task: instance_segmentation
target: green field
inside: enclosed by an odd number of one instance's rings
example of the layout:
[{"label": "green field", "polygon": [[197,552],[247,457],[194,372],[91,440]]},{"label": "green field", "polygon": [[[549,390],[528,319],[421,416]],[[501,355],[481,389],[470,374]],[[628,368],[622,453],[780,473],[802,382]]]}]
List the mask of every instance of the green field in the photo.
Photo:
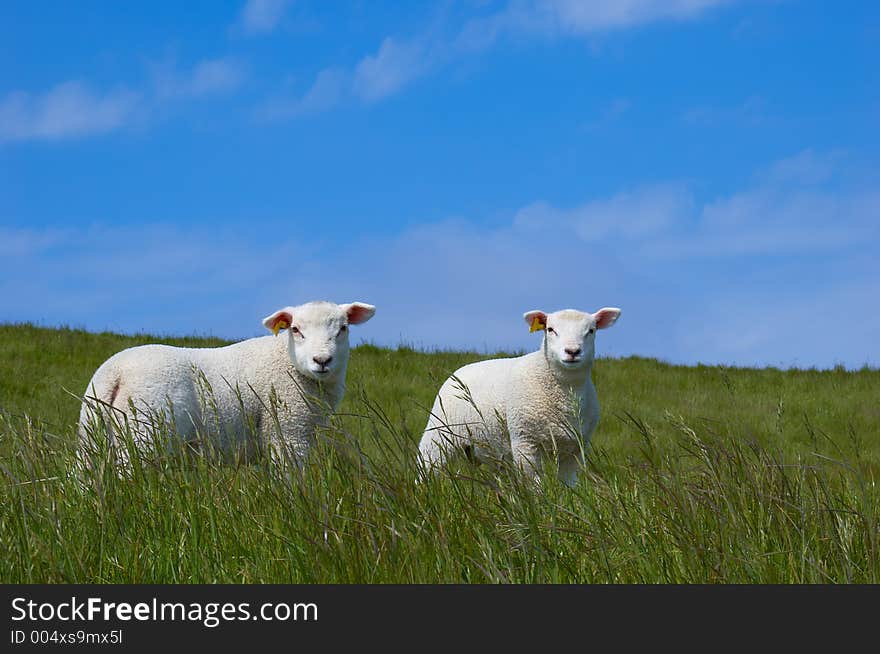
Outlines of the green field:
[{"label": "green field", "polygon": [[302,474],[266,466],[219,466],[203,461],[134,469],[133,478],[119,478],[110,471],[84,485],[69,473],[78,400],[69,393],[81,394],[94,369],[114,351],[145,342],[215,346],[217,339],[136,337],[0,324],[0,582],[236,582],[325,583],[348,582],[880,582],[880,370],[799,371],[675,366],[644,358],[598,359],[593,372],[603,414],[584,473],[576,489],[567,489],[548,474],[539,492],[515,476],[461,464],[428,484],[414,485],[416,446],[437,387],[455,368],[486,355],[359,347],[352,352],[347,396],[333,424]]}]

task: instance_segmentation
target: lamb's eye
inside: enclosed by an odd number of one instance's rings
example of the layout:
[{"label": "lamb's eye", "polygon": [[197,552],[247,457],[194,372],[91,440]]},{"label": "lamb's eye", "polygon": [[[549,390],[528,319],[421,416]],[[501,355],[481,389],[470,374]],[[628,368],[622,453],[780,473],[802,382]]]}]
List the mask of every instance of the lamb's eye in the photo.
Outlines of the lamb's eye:
[{"label": "lamb's eye", "polygon": [[339,330],[338,335],[340,335],[348,330],[348,326],[346,325],[342,325]]},{"label": "lamb's eye", "polygon": [[548,326],[546,329],[547,329],[547,332],[555,335],[556,333],[555,329],[552,329],[554,328]]},{"label": "lamb's eye", "polygon": [[290,329],[291,333],[296,334],[294,335],[299,335],[301,336],[302,334],[299,328],[295,326],[292,326]]}]

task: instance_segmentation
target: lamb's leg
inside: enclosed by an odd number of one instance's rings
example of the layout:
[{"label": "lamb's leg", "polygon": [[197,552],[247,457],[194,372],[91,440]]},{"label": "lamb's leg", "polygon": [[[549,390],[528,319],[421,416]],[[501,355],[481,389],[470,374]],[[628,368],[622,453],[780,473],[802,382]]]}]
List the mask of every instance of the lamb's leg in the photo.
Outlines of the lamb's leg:
[{"label": "lamb's leg", "polygon": [[129,420],[126,403],[128,395],[122,392],[124,384],[121,375],[113,369],[107,369],[93,378],[84,396],[78,428],[79,440],[76,465],[78,473],[82,476],[86,469],[93,469],[98,462],[96,458],[102,451],[109,464],[113,466],[121,477],[131,476],[131,466],[129,450],[124,439],[128,433],[136,433],[137,429]]},{"label": "lamb's leg", "polygon": [[427,426],[419,445],[419,478],[422,480],[434,473],[448,462],[455,454],[457,449],[452,441],[451,433],[432,421]]},{"label": "lamb's leg", "polygon": [[277,425],[271,417],[263,416],[260,427],[260,442],[258,446],[262,457],[268,459],[274,465],[279,465],[284,468],[297,468],[302,470],[306,462],[314,440],[314,427],[310,428],[311,434],[307,437],[298,435],[298,431],[302,431],[302,426],[283,422]]},{"label": "lamb's leg", "polygon": [[304,447],[296,447],[284,442],[276,441],[269,446],[268,457],[272,464],[287,469],[294,469],[303,470],[307,460],[308,454],[308,448]]},{"label": "lamb's leg", "polygon": [[572,488],[576,486],[578,474],[583,465],[583,461],[579,454],[560,454],[558,460],[558,479],[567,486]]},{"label": "lamb's leg", "polygon": [[543,455],[541,448],[527,441],[521,440],[513,440],[511,444],[511,450],[514,466],[525,475],[533,480],[536,484],[540,484],[540,474],[542,469]]}]

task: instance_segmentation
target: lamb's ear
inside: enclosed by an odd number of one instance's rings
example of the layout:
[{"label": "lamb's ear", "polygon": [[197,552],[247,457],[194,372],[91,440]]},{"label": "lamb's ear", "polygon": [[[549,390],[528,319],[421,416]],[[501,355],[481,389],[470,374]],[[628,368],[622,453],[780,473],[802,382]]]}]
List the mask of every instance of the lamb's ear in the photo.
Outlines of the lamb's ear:
[{"label": "lamb's ear", "polygon": [[545,312],[538,310],[535,310],[524,313],[523,318],[530,328],[530,333],[546,329],[547,320],[547,316]]},{"label": "lamb's ear", "polygon": [[355,302],[353,303],[340,305],[342,309],[346,312],[349,325],[350,324],[359,324],[367,321],[372,318],[375,312],[375,306],[359,302]]},{"label": "lamb's ear", "polygon": [[277,335],[280,330],[288,328],[291,326],[293,320],[292,315],[292,307],[287,307],[277,311],[263,319],[263,325],[272,332]]},{"label": "lamb's ear", "polygon": [[595,320],[597,329],[604,329],[612,326],[617,321],[622,311],[618,308],[603,308],[593,314]]}]

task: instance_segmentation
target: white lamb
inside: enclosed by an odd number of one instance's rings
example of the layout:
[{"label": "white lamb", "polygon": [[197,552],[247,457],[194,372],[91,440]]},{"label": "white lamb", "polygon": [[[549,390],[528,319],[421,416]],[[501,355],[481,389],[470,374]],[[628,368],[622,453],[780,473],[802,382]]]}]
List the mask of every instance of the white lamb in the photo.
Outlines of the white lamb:
[{"label": "white lamb", "polygon": [[594,359],[595,331],[612,326],[622,312],[616,308],[604,308],[593,314],[568,309],[549,314],[540,311],[529,311],[523,316],[531,331],[546,330],[540,350],[520,357],[482,361],[459,368],[440,388],[419,447],[421,474],[430,473],[452,456],[465,452],[478,462],[497,462],[511,456],[515,465],[536,480],[546,457],[555,456],[560,480],[570,486],[575,485],[584,454],[599,420],[599,404],[590,373]]},{"label": "white lamb", "polygon": [[[318,427],[326,423],[329,414],[342,401],[349,350],[348,325],[366,322],[374,315],[375,307],[364,303],[341,304],[312,302],[295,307],[286,307],[265,318],[263,323],[275,336],[258,337],[220,348],[183,348],[160,345],[147,345],[130,348],[113,355],[97,369],[85,392],[79,423],[81,440],[93,437],[97,423],[103,423],[122,467],[128,463],[127,448],[118,442],[121,429],[127,425],[138,452],[147,451],[156,440],[157,430],[174,435],[166,447],[185,445],[192,449],[208,445],[227,459],[244,456],[249,459],[267,449],[274,455],[283,454],[300,463],[307,454]],[[287,335],[278,339],[278,331],[287,329]]]}]

